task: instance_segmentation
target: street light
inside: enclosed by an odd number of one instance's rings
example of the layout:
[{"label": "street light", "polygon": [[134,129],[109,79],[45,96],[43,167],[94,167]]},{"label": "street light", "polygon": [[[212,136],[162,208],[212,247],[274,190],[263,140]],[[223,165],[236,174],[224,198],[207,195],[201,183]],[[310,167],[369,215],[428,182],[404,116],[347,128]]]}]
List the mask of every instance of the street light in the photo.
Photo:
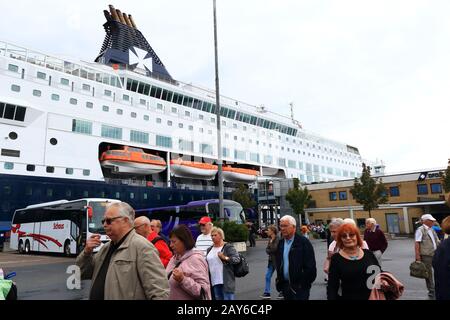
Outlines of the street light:
[{"label": "street light", "polygon": [[213,6],[214,28],[214,39],[215,61],[215,75],[216,97],[216,104],[217,126],[217,137],[218,159],[218,175],[219,197],[219,206],[220,220],[223,221],[224,219],[223,189],[222,159],[221,133],[220,107],[219,79],[218,70],[218,56],[217,33],[216,5],[216,0],[213,0]]}]

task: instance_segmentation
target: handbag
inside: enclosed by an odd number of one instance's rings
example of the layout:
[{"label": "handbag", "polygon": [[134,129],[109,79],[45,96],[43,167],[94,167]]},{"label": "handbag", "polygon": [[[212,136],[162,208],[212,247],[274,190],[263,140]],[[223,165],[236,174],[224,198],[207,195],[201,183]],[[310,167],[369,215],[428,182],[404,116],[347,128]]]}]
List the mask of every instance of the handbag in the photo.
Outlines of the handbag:
[{"label": "handbag", "polygon": [[420,261],[415,261],[410,264],[410,276],[423,279],[427,279],[429,276],[428,270],[427,269],[424,263]]}]

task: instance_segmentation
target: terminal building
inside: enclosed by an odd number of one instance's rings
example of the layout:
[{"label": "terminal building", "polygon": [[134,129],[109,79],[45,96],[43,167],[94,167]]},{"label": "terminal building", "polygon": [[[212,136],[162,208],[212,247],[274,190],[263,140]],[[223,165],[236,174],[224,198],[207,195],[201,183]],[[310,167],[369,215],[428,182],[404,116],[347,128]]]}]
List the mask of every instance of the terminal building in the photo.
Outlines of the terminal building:
[{"label": "terminal building", "polygon": [[[432,214],[440,222],[450,213],[449,194],[444,191],[442,177],[446,168],[430,171],[414,172],[379,176],[387,189],[388,197],[388,202],[379,206],[379,208],[371,211],[371,216],[375,219],[384,232],[395,235],[402,234],[412,234],[418,226],[417,222],[424,213]],[[369,213],[363,210],[361,205],[354,200],[350,192],[354,184],[354,179],[350,180],[336,181],[307,185],[313,200],[312,204],[306,209],[306,219],[311,223],[329,223],[333,217],[350,218],[355,220],[358,226],[363,227],[365,223],[365,219],[369,217]]]}]

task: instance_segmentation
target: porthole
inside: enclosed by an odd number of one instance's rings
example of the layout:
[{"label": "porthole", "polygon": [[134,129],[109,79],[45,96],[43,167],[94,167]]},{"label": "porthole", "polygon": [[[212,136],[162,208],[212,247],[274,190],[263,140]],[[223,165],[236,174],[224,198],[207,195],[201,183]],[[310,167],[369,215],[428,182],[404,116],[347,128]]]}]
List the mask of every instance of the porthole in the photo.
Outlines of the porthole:
[{"label": "porthole", "polygon": [[50,141],[51,146],[52,145],[56,145],[58,142],[56,138],[51,138]]},{"label": "porthole", "polygon": [[19,137],[18,136],[16,132],[10,132],[9,135],[8,135],[11,140],[15,140]]}]

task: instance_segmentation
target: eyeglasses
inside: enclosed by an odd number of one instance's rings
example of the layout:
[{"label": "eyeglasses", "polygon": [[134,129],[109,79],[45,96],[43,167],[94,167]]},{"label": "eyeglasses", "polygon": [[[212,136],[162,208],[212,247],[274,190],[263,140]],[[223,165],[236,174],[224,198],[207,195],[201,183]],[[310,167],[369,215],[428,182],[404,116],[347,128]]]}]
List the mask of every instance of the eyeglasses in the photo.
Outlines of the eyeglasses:
[{"label": "eyeglasses", "polygon": [[107,223],[105,224],[109,225],[115,220],[121,218],[123,218],[123,216],[119,216],[117,217],[109,218],[105,218],[101,220],[101,223],[103,224]]},{"label": "eyeglasses", "polygon": [[347,238],[351,238],[349,239],[356,237],[356,234],[342,234],[341,238],[345,239]]}]

